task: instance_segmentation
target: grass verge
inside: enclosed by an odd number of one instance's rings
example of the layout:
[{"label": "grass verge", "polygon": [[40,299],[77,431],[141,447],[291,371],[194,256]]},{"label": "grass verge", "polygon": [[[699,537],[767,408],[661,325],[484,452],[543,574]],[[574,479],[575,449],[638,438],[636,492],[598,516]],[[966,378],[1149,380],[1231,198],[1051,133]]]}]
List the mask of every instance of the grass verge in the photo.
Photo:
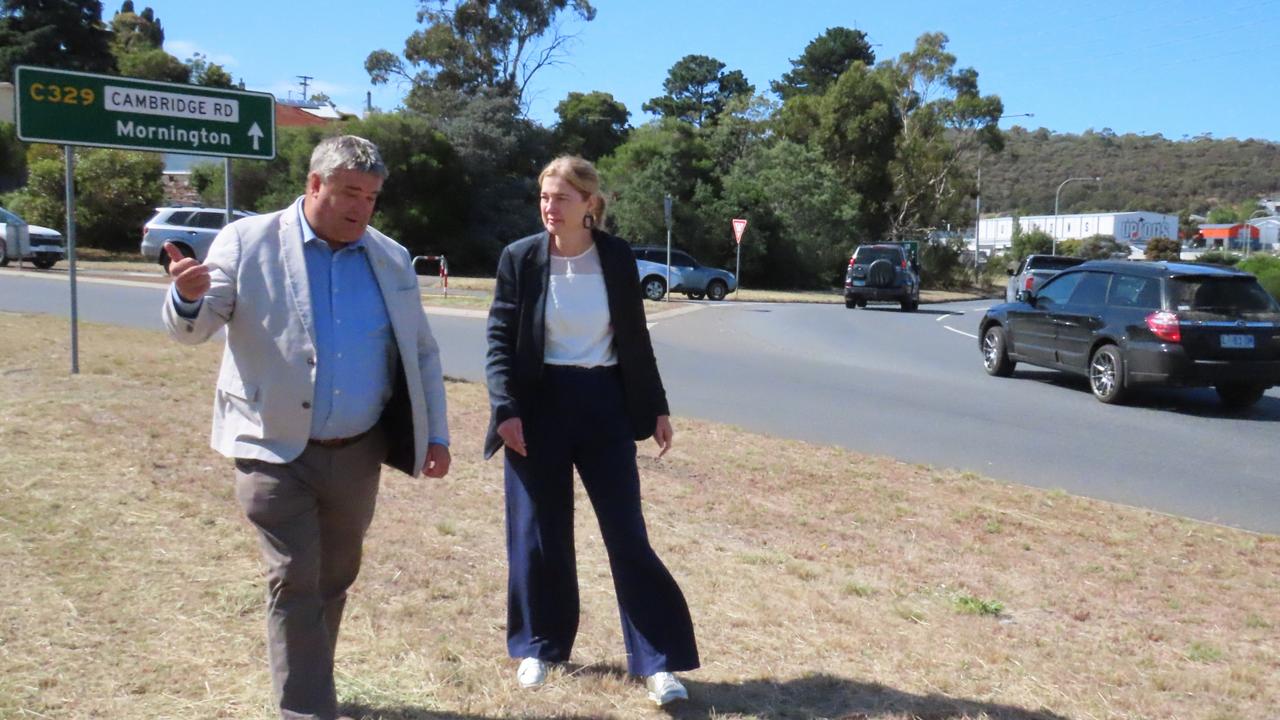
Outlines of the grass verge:
[{"label": "grass verge", "polygon": [[[677,419],[677,449],[657,462],[651,443],[640,446],[647,519],[655,545],[681,583],[693,610],[705,667],[686,676],[694,700],[672,714],[691,718],[1014,718],[1271,718],[1280,704],[1280,539],[820,446],[748,434],[723,425]],[[0,613],[0,717],[271,719],[263,635],[262,590],[255,541],[231,498],[231,464],[207,448],[210,397],[221,347],[184,348],[155,333],[82,324],[82,374],[67,376],[65,321],[0,313],[0,574],[7,582]],[[622,675],[623,654],[606,558],[585,496],[579,491],[578,536],[583,616],[574,665],[555,669],[546,689],[517,691],[503,643],[505,576],[500,464],[478,460],[487,407],[483,386],[450,383],[455,468],[444,481],[413,480],[387,471],[361,577],[351,598],[338,655],[340,696],[357,717],[393,720],[654,716],[638,684]]]}]

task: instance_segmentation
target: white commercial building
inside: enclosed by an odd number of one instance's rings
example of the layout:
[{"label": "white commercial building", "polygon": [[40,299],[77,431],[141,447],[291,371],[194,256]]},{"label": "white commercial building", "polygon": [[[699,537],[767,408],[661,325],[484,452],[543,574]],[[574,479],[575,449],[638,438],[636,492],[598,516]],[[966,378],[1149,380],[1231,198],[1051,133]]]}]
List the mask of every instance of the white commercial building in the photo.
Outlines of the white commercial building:
[{"label": "white commercial building", "polygon": [[1011,244],[1015,219],[1024,233],[1038,228],[1059,240],[1081,239],[1100,234],[1110,236],[1123,243],[1144,245],[1149,240],[1157,237],[1178,238],[1178,216],[1141,211],[1130,212],[1041,215],[1015,217],[1001,217],[981,219],[978,224],[978,244],[983,251],[1005,251]]}]

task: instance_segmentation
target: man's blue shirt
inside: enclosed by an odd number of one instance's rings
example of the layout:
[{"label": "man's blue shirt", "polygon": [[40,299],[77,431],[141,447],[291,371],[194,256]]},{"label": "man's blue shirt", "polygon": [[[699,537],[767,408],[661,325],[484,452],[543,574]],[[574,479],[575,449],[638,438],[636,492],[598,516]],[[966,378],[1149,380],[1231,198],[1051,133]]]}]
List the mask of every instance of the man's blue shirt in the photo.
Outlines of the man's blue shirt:
[{"label": "man's blue shirt", "polygon": [[377,421],[391,393],[391,377],[396,356],[389,317],[362,238],[335,251],[311,229],[299,203],[300,222],[304,235],[304,253],[311,296],[317,355],[316,376],[311,433],[312,439],[329,439],[353,436],[370,429]]}]

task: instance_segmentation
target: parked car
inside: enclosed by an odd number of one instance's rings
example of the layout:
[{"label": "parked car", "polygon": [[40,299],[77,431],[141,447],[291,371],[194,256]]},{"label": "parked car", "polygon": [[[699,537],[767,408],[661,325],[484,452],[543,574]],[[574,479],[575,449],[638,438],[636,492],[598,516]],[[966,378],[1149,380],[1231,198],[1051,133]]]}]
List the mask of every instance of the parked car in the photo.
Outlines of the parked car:
[{"label": "parked car", "polygon": [[1016,301],[991,307],[981,319],[979,343],[987,373],[997,376],[1010,376],[1018,361],[1086,376],[1093,394],[1103,403],[1121,403],[1131,388],[1142,385],[1213,386],[1226,407],[1245,407],[1257,402],[1268,388],[1280,383],[1280,307],[1252,275],[1231,268],[1181,262],[1090,261],[1061,272],[1035,292],[1019,291]]},{"label": "parked car", "polygon": [[[173,242],[184,255],[203,262],[208,252],[208,248],[225,223],[225,210],[218,208],[186,207],[161,207],[144,225],[140,252],[146,260],[159,263],[167,272],[170,259],[163,249],[164,242]],[[235,209],[232,219],[239,219],[255,214]]]},{"label": "parked car", "polygon": [[65,258],[66,252],[62,234],[56,230],[28,223],[14,213],[4,208],[0,208],[0,267],[6,267],[12,260],[30,261],[38,269],[47,269],[53,267],[58,260]]},{"label": "parked car", "polygon": [[1018,291],[1024,290],[1033,292],[1043,285],[1047,280],[1063,270],[1085,262],[1084,258],[1038,254],[1027,255],[1015,269],[1012,265],[1008,270],[1010,277],[1006,290],[1006,302],[1014,302]]},{"label": "parked car", "polygon": [[[737,280],[733,273],[726,270],[705,266],[686,252],[673,249],[671,253],[671,291],[681,292],[691,299],[707,299],[718,301],[737,288]],[[653,300],[661,299],[666,291],[667,248],[658,246],[642,246],[634,249],[636,255],[642,289],[646,298]]]},{"label": "parked car", "polygon": [[853,252],[846,273],[844,295],[846,308],[865,307],[868,301],[898,301],[903,311],[915,311],[919,305],[919,280],[917,267],[909,260],[906,250],[902,245],[885,243],[860,245]]}]

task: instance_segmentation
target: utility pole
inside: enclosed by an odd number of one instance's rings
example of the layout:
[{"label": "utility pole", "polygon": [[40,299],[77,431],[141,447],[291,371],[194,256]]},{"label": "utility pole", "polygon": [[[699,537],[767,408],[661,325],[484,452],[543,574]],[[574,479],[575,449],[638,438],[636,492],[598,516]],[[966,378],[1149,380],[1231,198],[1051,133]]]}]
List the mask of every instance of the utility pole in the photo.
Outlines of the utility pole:
[{"label": "utility pole", "polygon": [[298,78],[300,79],[302,88],[302,102],[309,102],[310,97],[308,93],[309,82],[315,78],[313,76],[299,75]]}]

